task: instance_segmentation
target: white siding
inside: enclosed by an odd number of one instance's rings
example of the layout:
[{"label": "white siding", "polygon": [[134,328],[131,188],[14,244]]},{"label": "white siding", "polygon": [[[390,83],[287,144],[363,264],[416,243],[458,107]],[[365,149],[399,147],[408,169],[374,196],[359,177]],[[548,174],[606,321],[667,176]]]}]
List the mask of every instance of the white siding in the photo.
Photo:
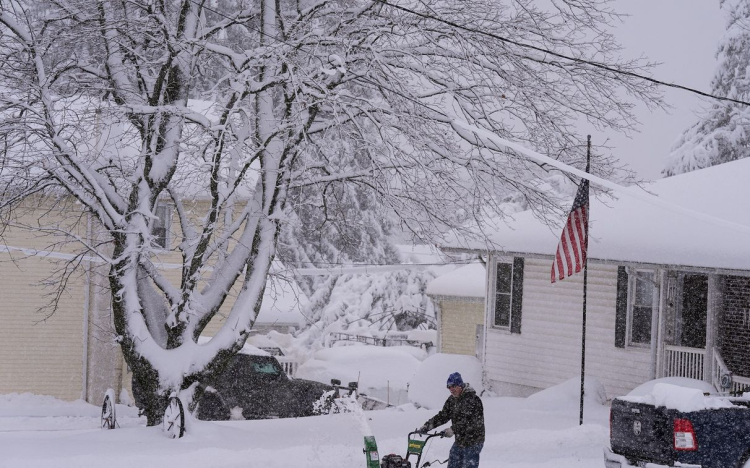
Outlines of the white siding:
[{"label": "white siding", "polygon": [[[491,381],[543,389],[575,377],[580,377],[583,275],[579,274],[554,284],[550,283],[550,260],[525,259],[521,334],[510,334],[507,330],[488,329],[487,334],[485,371]],[[616,348],[614,333],[617,265],[588,264],[587,328],[586,341],[586,376],[597,378],[605,387],[609,398],[623,394],[651,378],[651,355],[648,349]]]}]

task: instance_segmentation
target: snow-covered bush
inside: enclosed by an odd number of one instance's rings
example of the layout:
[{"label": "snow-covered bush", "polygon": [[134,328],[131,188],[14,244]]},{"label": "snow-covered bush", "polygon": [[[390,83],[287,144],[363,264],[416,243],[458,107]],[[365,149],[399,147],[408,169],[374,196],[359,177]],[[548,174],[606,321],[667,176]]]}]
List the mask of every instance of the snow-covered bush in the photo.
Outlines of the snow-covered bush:
[{"label": "snow-covered bush", "polygon": [[303,364],[297,370],[296,377],[330,384],[331,379],[339,379],[345,386],[349,382],[358,382],[360,392],[393,404],[406,402],[406,392],[409,381],[414,377],[420,365],[420,359],[425,359],[427,355],[426,351],[413,347],[382,347],[362,345],[356,345],[321,349],[315,353],[314,357]]},{"label": "snow-covered bush", "polygon": [[481,363],[474,356],[438,353],[426,359],[421,365],[410,383],[408,394],[409,400],[416,405],[430,409],[440,409],[450,394],[446,387],[446,382],[449,375],[454,372],[460,372],[464,382],[470,384],[480,395],[484,389],[483,384],[483,375]]},{"label": "snow-covered bush", "polygon": [[[574,377],[562,383],[543,390],[532,395],[527,398],[527,405],[530,409],[534,409],[548,411],[557,411],[578,408],[580,403],[580,377]],[[604,387],[597,379],[590,377],[586,377],[584,383],[584,405],[601,405],[607,402],[606,392]]]},{"label": "snow-covered bush", "polygon": [[401,270],[384,273],[368,274],[350,274],[337,276],[312,295],[310,309],[307,313],[310,320],[307,329],[299,335],[300,340],[309,348],[313,350],[322,348],[330,333],[346,332],[369,336],[381,336],[383,332],[394,332],[415,329],[434,329],[436,325],[434,307],[431,301],[425,293],[427,283],[435,277],[433,272],[425,270]]}]

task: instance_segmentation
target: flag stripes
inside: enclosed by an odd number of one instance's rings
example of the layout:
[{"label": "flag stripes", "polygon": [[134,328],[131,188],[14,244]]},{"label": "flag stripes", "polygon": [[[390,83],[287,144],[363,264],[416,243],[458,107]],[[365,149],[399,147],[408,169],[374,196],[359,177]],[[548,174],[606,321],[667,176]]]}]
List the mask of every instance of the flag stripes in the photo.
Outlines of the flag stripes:
[{"label": "flag stripes", "polygon": [[563,229],[551,270],[551,283],[556,282],[581,271],[585,263],[587,252],[588,223],[589,207],[589,180],[583,180],[579,187],[572,207],[566,223]]}]

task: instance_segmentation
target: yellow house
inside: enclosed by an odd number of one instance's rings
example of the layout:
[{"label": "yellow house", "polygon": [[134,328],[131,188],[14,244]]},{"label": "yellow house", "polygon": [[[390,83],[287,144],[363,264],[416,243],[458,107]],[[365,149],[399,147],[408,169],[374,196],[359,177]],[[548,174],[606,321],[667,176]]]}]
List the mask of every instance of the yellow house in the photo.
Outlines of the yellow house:
[{"label": "yellow house", "polygon": [[[62,232],[70,233],[82,241],[95,243],[104,239],[95,222],[78,204],[65,199],[38,199],[33,207],[31,202],[12,213],[11,219],[4,219],[0,235],[0,394],[27,392],[48,395],[67,400],[82,399],[99,405],[109,387],[119,396],[124,389],[130,392],[130,376],[116,340],[110,305],[110,292],[107,277],[108,265],[93,254],[78,255],[80,244],[70,243]],[[258,331],[273,330],[288,332],[299,327],[305,321],[301,311],[307,299],[293,283],[269,280],[262,307],[254,328]],[[172,224],[172,207],[167,203],[158,205],[152,229],[164,251],[155,261],[174,284],[180,285],[180,254],[175,249],[180,239],[177,223]],[[230,308],[233,301],[232,296],[203,333],[212,336],[223,323],[224,317],[221,312]],[[56,305],[55,311],[45,307],[52,303]]]},{"label": "yellow house", "polygon": [[476,356],[481,360],[482,354],[482,340],[484,325],[484,310],[486,283],[486,274],[484,264],[474,263],[457,269],[437,277],[427,285],[426,293],[430,296],[436,306],[438,322],[438,352],[452,354],[462,354]]}]

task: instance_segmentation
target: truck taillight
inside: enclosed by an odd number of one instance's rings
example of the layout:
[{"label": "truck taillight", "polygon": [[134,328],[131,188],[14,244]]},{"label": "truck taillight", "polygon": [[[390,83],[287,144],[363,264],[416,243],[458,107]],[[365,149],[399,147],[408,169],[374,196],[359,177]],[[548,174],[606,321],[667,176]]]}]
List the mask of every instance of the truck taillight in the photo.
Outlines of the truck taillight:
[{"label": "truck taillight", "polygon": [[697,440],[693,426],[690,420],[686,419],[674,419],[674,446],[675,450],[684,451],[694,451],[698,449]]}]

